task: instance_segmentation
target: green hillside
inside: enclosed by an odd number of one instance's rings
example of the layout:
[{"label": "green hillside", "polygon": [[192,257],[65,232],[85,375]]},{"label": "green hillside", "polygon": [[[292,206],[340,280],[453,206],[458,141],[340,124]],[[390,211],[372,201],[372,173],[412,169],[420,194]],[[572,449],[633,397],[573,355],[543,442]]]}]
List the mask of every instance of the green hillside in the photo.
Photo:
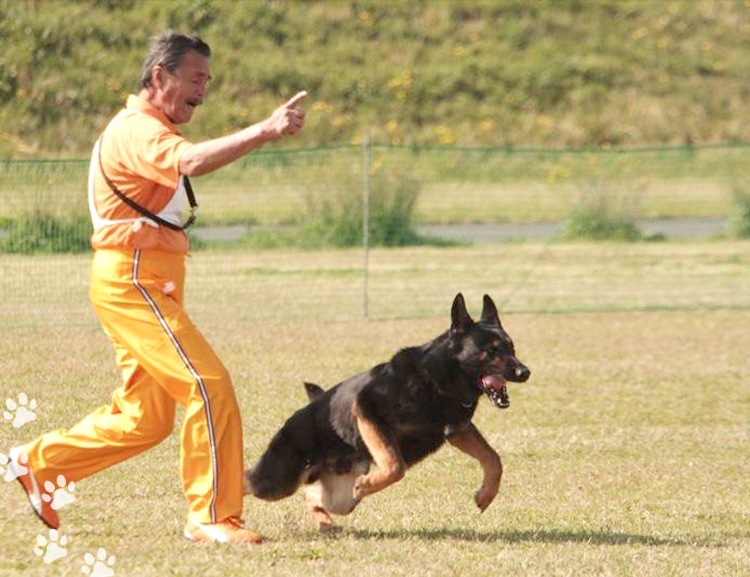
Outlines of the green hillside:
[{"label": "green hillside", "polygon": [[208,101],[185,132],[195,140],[218,135],[260,119],[297,90],[309,89],[309,124],[295,146],[359,141],[367,127],[378,142],[499,146],[625,146],[750,140],[750,1],[509,0],[480,1],[339,1],[313,2],[189,0],[89,0],[0,0],[0,157],[85,157],[93,140],[127,95],[136,88],[140,65],[152,35],[168,27],[199,34],[213,47],[213,82]]}]

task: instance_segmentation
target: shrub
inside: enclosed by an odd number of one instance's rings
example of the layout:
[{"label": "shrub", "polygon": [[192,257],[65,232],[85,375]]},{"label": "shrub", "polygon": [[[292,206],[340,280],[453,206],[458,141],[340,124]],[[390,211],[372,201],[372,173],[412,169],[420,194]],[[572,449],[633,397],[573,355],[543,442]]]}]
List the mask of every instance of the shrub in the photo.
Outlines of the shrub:
[{"label": "shrub", "polygon": [[[363,242],[363,176],[350,168],[341,170],[341,180],[325,189],[311,189],[305,196],[304,208],[296,226],[247,235],[243,241],[246,246],[266,247],[296,246],[306,248],[360,246]],[[369,245],[374,246],[401,246],[419,244],[435,244],[434,240],[418,236],[413,227],[413,215],[421,185],[418,179],[405,168],[373,170],[370,178],[369,211]]]},{"label": "shrub", "polygon": [[193,252],[207,248],[208,245],[206,241],[196,234],[194,228],[189,228],[186,232],[189,239],[190,251]]},{"label": "shrub", "polygon": [[733,202],[732,211],[730,215],[730,231],[732,235],[741,238],[750,238],[750,191],[735,188],[733,196]]},{"label": "shrub", "polygon": [[566,240],[594,240],[633,241],[643,240],[643,235],[635,222],[631,212],[621,200],[614,194],[607,194],[606,190],[598,188],[584,195],[580,203],[571,209],[563,224],[562,238]]},{"label": "shrub", "polygon": [[[16,220],[6,218],[0,219],[0,233],[0,252],[25,254],[44,253],[80,253],[90,251],[90,237],[93,230],[88,216],[78,215],[62,218],[46,212],[37,211],[22,216]],[[188,229],[191,251],[206,249],[207,243],[193,233],[193,229]]]},{"label": "shrub", "polygon": [[[374,170],[370,177],[369,194],[369,243],[374,246],[401,246],[415,243],[418,237],[412,227],[413,214],[420,187],[418,180],[405,169]],[[344,181],[341,188],[309,194],[306,199],[306,215],[300,231],[304,236],[320,239],[324,245],[344,247],[363,244],[363,184],[361,175],[353,175]]]},{"label": "shrub", "polygon": [[6,236],[0,240],[0,252],[28,254],[39,253],[78,253],[88,251],[90,246],[91,225],[89,220],[86,216],[78,215],[62,218],[46,212],[37,211],[26,214],[15,220],[5,221],[3,227],[6,232]]}]

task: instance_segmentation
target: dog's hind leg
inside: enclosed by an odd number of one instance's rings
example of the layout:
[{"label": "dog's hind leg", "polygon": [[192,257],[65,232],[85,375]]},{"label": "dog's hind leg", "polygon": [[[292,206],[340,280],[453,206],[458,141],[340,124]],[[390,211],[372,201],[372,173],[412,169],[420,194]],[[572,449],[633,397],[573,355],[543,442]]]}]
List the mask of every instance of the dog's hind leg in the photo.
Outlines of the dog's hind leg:
[{"label": "dog's hind leg", "polygon": [[314,521],[321,532],[330,532],[336,529],[329,514],[344,515],[351,513],[359,502],[353,495],[353,489],[358,478],[369,470],[369,463],[365,461],[355,462],[347,472],[339,474],[331,471],[323,473],[318,481],[305,488],[303,497]]},{"label": "dog's hind leg", "polygon": [[355,403],[352,410],[360,436],[379,470],[369,474],[362,475],[357,478],[353,488],[353,495],[357,502],[366,496],[379,491],[402,479],[406,470],[406,464],[399,450],[394,435],[389,435],[374,421],[364,414],[359,403]]},{"label": "dog's hind leg", "polygon": [[334,532],[336,528],[329,514],[322,505],[322,486],[320,480],[306,487],[303,492],[303,499],[311,515],[313,521],[316,525],[319,531],[323,533],[329,533]]}]

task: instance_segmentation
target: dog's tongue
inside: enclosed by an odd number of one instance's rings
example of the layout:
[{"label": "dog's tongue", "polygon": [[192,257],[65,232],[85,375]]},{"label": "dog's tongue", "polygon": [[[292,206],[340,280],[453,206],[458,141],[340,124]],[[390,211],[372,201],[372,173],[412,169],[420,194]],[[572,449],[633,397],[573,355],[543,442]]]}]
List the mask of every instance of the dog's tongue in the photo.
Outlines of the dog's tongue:
[{"label": "dog's tongue", "polygon": [[505,382],[504,380],[496,376],[492,375],[486,375],[482,377],[482,383],[485,388],[490,389],[498,389],[503,386],[504,386]]},{"label": "dog's tongue", "polygon": [[509,398],[507,392],[505,380],[500,377],[493,375],[484,375],[481,380],[485,392],[493,403],[500,408],[508,408],[510,404]]}]

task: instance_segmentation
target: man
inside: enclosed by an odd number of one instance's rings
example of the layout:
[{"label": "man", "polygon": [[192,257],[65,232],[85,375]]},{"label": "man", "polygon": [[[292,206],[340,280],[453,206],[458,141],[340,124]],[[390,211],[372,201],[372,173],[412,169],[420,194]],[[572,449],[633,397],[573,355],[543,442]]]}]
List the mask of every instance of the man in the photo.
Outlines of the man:
[{"label": "man", "polygon": [[67,483],[75,482],[154,446],[171,433],[177,401],[186,408],[181,443],[181,478],[189,509],[184,537],[197,542],[259,543],[262,538],[242,525],[242,437],[240,416],[229,373],[183,309],[184,259],[189,247],[187,236],[179,225],[187,177],[206,174],[228,164],[265,143],[300,131],[306,114],[297,107],[308,93],[300,92],[266,119],[225,137],[194,144],[183,137],[175,126],[189,122],[196,107],[203,103],[211,75],[209,63],[210,47],[197,37],[168,32],[156,38],[142,68],[138,95],[130,95],[125,108],[113,118],[94,147],[89,176],[89,206],[94,226],[91,298],[99,320],[113,343],[124,382],[114,393],[111,404],[98,409],[71,428],[53,431],[18,449],[18,454],[28,454],[27,473],[18,476],[37,515],[50,527],[57,528],[60,521],[39,488],[63,475]]}]

